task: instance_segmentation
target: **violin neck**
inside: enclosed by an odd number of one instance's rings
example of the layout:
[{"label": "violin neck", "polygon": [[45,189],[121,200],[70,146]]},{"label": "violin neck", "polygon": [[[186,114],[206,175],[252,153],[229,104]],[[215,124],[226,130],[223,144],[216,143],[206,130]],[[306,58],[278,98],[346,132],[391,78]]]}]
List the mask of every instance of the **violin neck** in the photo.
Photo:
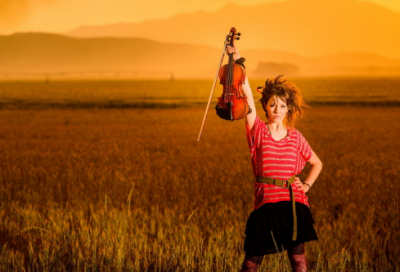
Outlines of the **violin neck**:
[{"label": "violin neck", "polygon": [[228,85],[233,85],[233,66],[234,62],[233,57],[233,53],[231,53],[229,54],[228,67],[228,71],[227,80]]}]

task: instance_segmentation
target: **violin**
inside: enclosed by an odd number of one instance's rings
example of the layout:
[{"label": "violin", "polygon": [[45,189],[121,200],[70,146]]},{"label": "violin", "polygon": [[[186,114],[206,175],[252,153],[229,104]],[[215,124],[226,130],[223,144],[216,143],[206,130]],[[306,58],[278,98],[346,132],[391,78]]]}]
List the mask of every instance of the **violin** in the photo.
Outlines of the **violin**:
[{"label": "violin", "polygon": [[233,58],[233,53],[229,54],[228,64],[221,67],[225,53],[227,44],[234,47],[234,40],[239,40],[241,35],[240,33],[236,33],[236,29],[232,27],[229,34],[226,37],[222,51],[217,73],[214,80],[213,86],[211,91],[198,138],[198,142],[200,139],[208,111],[218,77],[220,78],[220,82],[223,86],[223,93],[218,99],[217,105],[215,107],[217,115],[221,118],[227,120],[238,120],[243,118],[252,111],[247,102],[247,98],[242,89],[242,85],[245,81],[246,75],[244,65],[236,64]]},{"label": "violin", "polygon": [[[232,121],[242,119],[252,111],[247,102],[247,98],[242,89],[242,85],[245,81],[246,73],[244,66],[236,63],[233,59],[233,53],[230,53],[228,63],[220,68],[219,73],[220,82],[223,86],[223,91],[221,97],[218,98],[218,102],[215,108],[218,116],[223,119]],[[241,33],[236,33],[236,29],[232,27],[226,41],[230,46],[234,47],[234,40],[239,40]]]}]

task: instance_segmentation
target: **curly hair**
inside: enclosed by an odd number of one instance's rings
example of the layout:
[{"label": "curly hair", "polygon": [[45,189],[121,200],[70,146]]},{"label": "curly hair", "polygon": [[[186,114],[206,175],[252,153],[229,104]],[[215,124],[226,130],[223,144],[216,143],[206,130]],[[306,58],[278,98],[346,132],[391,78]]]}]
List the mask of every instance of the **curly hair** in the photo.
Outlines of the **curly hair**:
[{"label": "curly hair", "polygon": [[300,89],[292,83],[289,82],[285,79],[280,78],[284,75],[280,75],[273,79],[267,79],[265,83],[264,87],[257,88],[257,91],[263,95],[260,101],[268,119],[268,112],[265,106],[268,102],[270,98],[276,96],[286,102],[288,108],[288,112],[284,121],[285,125],[293,128],[297,120],[302,117],[305,107],[308,107],[304,101],[300,93]]}]

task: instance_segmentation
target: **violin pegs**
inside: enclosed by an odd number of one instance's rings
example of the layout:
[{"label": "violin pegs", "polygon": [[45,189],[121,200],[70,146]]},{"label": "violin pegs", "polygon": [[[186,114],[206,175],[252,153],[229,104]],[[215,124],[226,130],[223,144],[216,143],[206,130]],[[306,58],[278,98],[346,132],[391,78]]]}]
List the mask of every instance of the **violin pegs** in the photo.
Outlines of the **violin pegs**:
[{"label": "violin pegs", "polygon": [[238,37],[234,39],[239,40],[240,40],[240,37]]},{"label": "violin pegs", "polygon": [[241,33],[238,33],[235,35],[240,36],[241,36]]}]

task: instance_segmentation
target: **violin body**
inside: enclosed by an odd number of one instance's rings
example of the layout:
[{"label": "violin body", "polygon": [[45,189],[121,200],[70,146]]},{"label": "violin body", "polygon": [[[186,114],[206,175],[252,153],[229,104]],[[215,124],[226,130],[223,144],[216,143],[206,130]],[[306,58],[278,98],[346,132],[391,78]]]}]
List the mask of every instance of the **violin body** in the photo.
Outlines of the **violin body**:
[{"label": "violin body", "polygon": [[[233,61],[233,54],[229,54],[229,59],[228,64],[222,66],[219,71],[220,84],[224,85],[223,86],[223,91],[222,96],[218,98],[218,102],[215,108],[218,116],[223,119],[228,120],[238,120],[244,118],[247,114],[251,113],[251,109],[248,104],[247,99],[242,89],[242,84],[245,82],[246,74],[244,66],[237,64]],[[235,39],[236,33],[236,29],[232,27],[230,35],[227,37],[227,41],[233,46],[233,40]],[[240,33],[236,34],[240,37]]]},{"label": "violin body", "polygon": [[246,75],[244,67],[238,64],[233,64],[233,73],[232,82],[229,82],[228,73],[229,66],[228,64],[221,67],[219,71],[220,84],[224,85],[223,86],[223,91],[222,96],[218,98],[218,102],[216,107],[217,115],[223,119],[232,121],[241,119],[251,112],[247,102],[247,98],[243,92],[242,85],[245,81]]}]

